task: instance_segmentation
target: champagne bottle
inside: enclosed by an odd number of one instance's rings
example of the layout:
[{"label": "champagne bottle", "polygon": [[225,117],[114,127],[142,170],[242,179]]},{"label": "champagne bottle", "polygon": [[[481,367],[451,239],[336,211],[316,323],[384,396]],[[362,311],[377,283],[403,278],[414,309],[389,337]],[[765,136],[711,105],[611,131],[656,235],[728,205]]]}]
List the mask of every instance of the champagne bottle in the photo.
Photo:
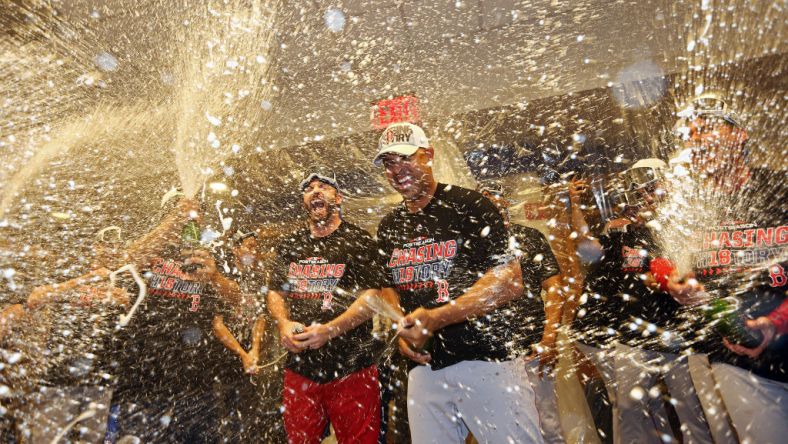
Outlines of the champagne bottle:
[{"label": "champagne bottle", "polygon": [[[191,256],[194,250],[199,247],[201,236],[200,228],[196,220],[190,219],[183,227],[181,232],[182,250],[182,255],[185,257]],[[202,265],[198,264],[186,264],[181,267],[182,272],[191,273],[198,269]]]},{"label": "champagne bottle", "polygon": [[750,348],[756,347],[762,340],[757,333],[750,330],[745,327],[743,316],[738,311],[738,301],[733,298],[725,298],[719,297],[713,299],[703,307],[704,317],[707,322],[713,322],[713,329],[720,335],[726,338],[731,342],[743,345]]}]

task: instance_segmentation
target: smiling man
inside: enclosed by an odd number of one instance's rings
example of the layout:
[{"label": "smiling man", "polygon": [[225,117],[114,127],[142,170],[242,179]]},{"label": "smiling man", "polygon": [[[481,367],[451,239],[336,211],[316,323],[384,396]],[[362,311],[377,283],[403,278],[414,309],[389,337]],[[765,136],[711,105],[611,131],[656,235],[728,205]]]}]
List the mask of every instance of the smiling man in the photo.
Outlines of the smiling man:
[{"label": "smiling man", "polygon": [[382,272],[376,265],[376,246],[369,234],[362,229],[343,220],[340,214],[342,196],[333,173],[315,168],[310,170],[300,185],[304,208],[308,217],[308,225],[284,238],[277,250],[277,261],[274,267],[268,293],[268,308],[277,323],[282,343],[290,353],[285,367],[283,400],[285,429],[290,443],[319,443],[329,420],[333,426],[339,443],[377,443],[380,426],[380,397],[377,368],[374,362],[371,320],[373,313],[365,303],[366,298],[379,296],[379,280]]},{"label": "smiling man", "polygon": [[[389,126],[381,136],[375,165],[384,165],[387,181],[404,198],[403,203],[383,219],[378,230],[380,248],[384,255],[389,281],[383,291],[387,299],[401,298],[401,306],[411,313],[402,320],[399,332],[401,352],[420,365],[410,370],[408,385],[408,413],[413,443],[464,443],[469,430],[479,442],[542,443],[533,390],[524,370],[513,360],[503,337],[512,336],[494,321],[504,315],[500,308],[523,293],[520,264],[507,254],[508,236],[502,217],[491,201],[475,191],[435,182],[432,171],[433,151],[423,129],[410,123],[397,123]],[[432,346],[425,349],[428,337],[435,337]]]}]

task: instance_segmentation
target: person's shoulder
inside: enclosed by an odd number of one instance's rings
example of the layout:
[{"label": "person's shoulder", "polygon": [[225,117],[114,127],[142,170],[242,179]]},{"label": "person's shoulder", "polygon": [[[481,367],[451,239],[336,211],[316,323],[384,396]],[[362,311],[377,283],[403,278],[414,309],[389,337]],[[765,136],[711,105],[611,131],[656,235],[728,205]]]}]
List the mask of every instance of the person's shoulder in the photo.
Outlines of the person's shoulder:
[{"label": "person's shoulder", "polygon": [[277,251],[284,247],[292,247],[293,244],[300,242],[308,238],[310,232],[307,227],[300,227],[283,236],[279,238],[277,245]]},{"label": "person's shoulder", "polygon": [[539,230],[535,228],[522,225],[518,224],[510,224],[508,229],[511,234],[517,237],[521,237],[529,240],[536,239],[541,240],[546,238],[543,233]]},{"label": "person's shoulder", "polygon": [[378,229],[377,230],[378,234],[398,225],[398,222],[405,216],[403,203],[396,207],[387,213],[381,220],[378,225]]},{"label": "person's shoulder", "polygon": [[471,211],[477,210],[480,211],[492,211],[498,213],[497,209],[491,201],[479,192],[459,186],[453,185],[440,184],[435,194],[435,198],[445,204],[453,206],[458,210]]}]

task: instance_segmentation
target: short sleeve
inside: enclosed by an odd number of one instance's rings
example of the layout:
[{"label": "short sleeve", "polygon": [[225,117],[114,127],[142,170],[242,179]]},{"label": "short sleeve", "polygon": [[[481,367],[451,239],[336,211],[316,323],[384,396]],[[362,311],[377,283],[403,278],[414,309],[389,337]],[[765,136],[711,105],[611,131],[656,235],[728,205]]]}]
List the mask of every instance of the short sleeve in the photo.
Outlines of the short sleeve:
[{"label": "short sleeve", "polygon": [[394,251],[390,241],[390,227],[385,218],[379,226],[376,238],[376,252],[374,260],[381,273],[380,282],[380,288],[391,288],[395,287],[392,277],[386,270],[387,270],[386,264],[388,260],[388,252]]},{"label": "short sleeve", "polygon": [[287,246],[292,244],[293,240],[288,238],[282,241],[275,249],[275,256],[271,263],[271,268],[266,285],[267,289],[278,291],[286,291],[288,262],[287,261],[288,253]]},{"label": "short sleeve", "polygon": [[377,289],[388,285],[386,279],[378,243],[365,231],[359,230],[357,238],[353,240],[355,265],[353,271],[355,282],[355,286],[359,289]]},{"label": "short sleeve", "polygon": [[524,282],[529,289],[534,292],[538,291],[545,280],[560,273],[560,268],[553,252],[543,234],[534,229],[526,241],[529,244],[523,247],[523,255],[520,260],[522,268]]}]

